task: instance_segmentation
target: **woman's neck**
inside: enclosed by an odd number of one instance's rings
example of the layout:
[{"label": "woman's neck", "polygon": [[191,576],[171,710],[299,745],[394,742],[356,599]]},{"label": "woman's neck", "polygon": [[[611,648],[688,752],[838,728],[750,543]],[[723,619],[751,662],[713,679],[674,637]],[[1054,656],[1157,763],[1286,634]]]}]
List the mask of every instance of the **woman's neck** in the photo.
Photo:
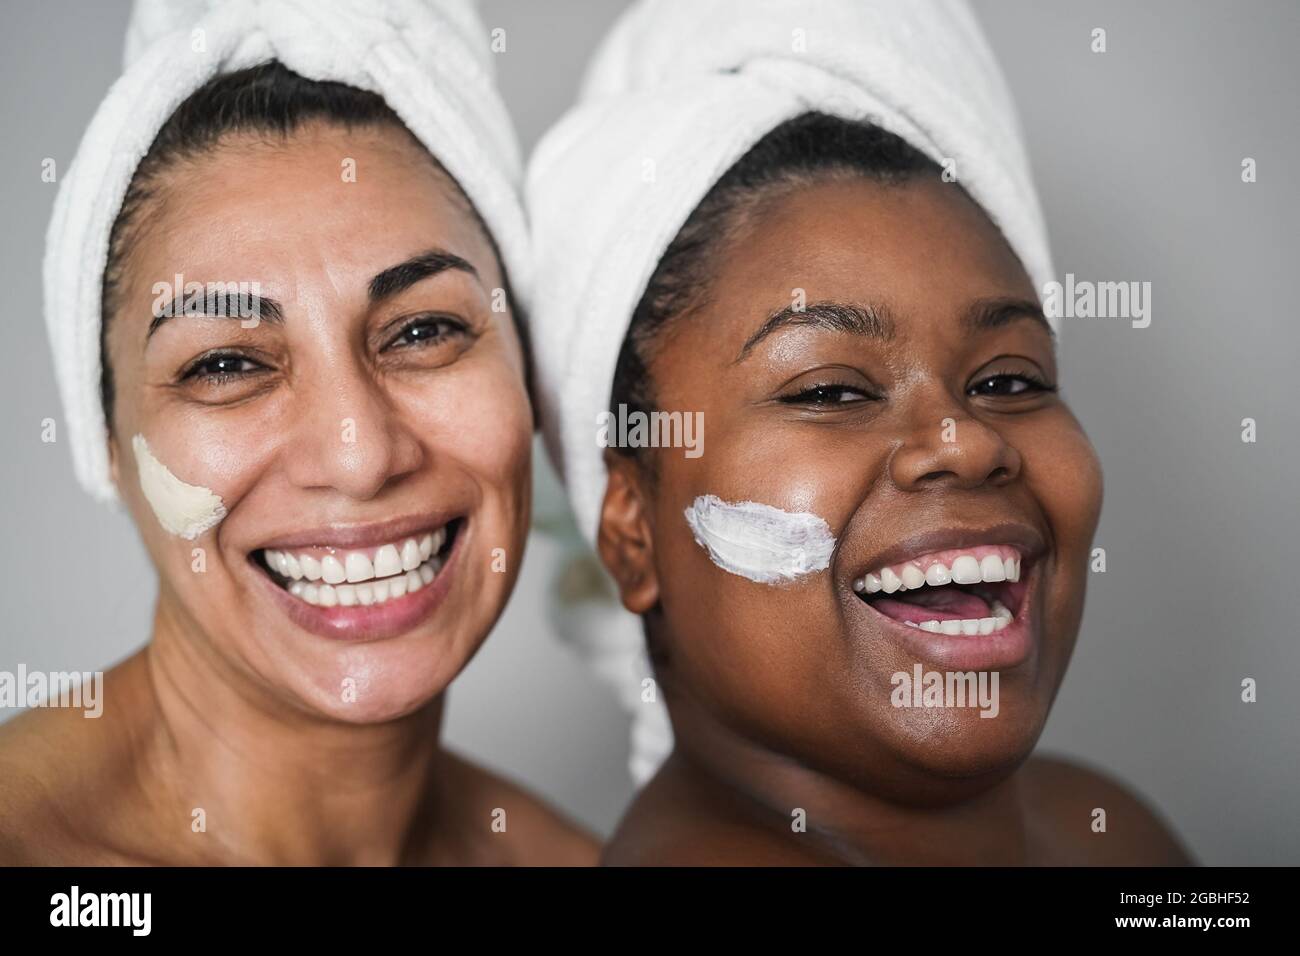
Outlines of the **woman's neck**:
[{"label": "woman's neck", "polygon": [[[871,766],[870,781],[845,779],[765,748],[724,727],[710,715],[683,702],[674,702],[673,724],[676,741],[673,772],[695,777],[699,785],[691,790],[718,804],[731,819],[738,813],[802,851],[857,865],[1016,865],[1031,862],[1038,849],[1017,773],[1011,772],[984,779],[936,780],[901,764],[890,770],[883,754],[880,762],[864,757]],[[913,793],[914,799],[880,795],[886,787]]]},{"label": "woman's neck", "polygon": [[435,839],[429,827],[438,776],[442,695],[412,714],[379,724],[356,725],[320,718],[281,701],[217,655],[203,637],[190,633],[162,598],[156,613],[153,640],[145,654],[148,705],[157,711],[147,743],[144,779],[161,787],[149,795],[154,811],[187,827],[169,845],[192,839],[194,852],[182,855],[230,863],[300,865],[385,865],[429,859]]}]

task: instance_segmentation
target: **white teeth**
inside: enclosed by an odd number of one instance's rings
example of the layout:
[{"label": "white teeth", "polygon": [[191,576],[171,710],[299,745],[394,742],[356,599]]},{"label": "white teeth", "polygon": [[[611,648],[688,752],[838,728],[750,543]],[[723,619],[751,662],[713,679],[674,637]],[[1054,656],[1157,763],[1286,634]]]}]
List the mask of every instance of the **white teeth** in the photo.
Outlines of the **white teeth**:
[{"label": "white teeth", "polygon": [[941,563],[935,562],[927,571],[925,576],[926,584],[933,586],[942,586],[951,582],[951,574],[948,568]]},{"label": "white teeth", "polygon": [[993,600],[990,607],[993,616],[976,619],[952,620],[930,620],[914,625],[925,631],[950,635],[987,635],[1004,629],[1012,622],[1013,613],[999,601]]},{"label": "white teeth", "polygon": [[926,584],[926,578],[925,573],[920,570],[920,568],[913,564],[906,564],[902,570],[901,579],[904,586],[909,589],[914,589],[922,587]]},{"label": "white teeth", "polygon": [[402,559],[395,545],[389,544],[380,548],[376,554],[373,569],[375,577],[384,578],[403,572]]},{"label": "white teeth", "polygon": [[287,588],[290,592],[308,603],[329,607],[373,606],[416,592],[433,581],[440,568],[440,562],[434,558],[409,571],[385,578],[367,582],[331,585],[324,582],[318,586],[301,580],[291,582]]},{"label": "white teeth", "polygon": [[334,555],[326,555],[321,560],[322,577],[325,582],[331,584],[339,584],[347,580],[347,574],[342,563]]},{"label": "white teeth", "polygon": [[987,555],[980,563],[980,574],[984,582],[999,582],[1006,579],[1003,560],[995,555]]},{"label": "white teeth", "polygon": [[980,563],[971,555],[961,555],[953,561],[951,570],[953,581],[958,584],[972,584],[980,582]]},{"label": "white teeth", "polygon": [[[387,587],[370,591],[376,604],[386,599],[383,595],[398,597],[427,583],[437,574],[438,567],[424,568],[445,543],[448,531],[443,527],[434,532],[380,546],[372,556],[368,550],[318,556],[306,553],[298,554],[267,548],[263,553],[266,566],[288,580],[286,587],[298,596],[305,594],[305,588],[291,589],[294,582],[320,582],[331,587],[321,603],[331,606],[364,603],[353,586],[346,593],[340,588],[345,581],[351,586],[375,579],[386,579]],[[405,576],[413,573],[416,583],[412,584]],[[879,579],[869,575],[876,584],[879,590]],[[399,579],[405,582],[399,587],[394,583]],[[317,600],[323,593],[317,588]]]},{"label": "white teeth", "polygon": [[[399,547],[396,543],[382,546],[375,553],[373,561],[364,552],[350,552],[341,559],[329,553],[318,560],[310,555],[294,555],[269,549],[264,553],[267,565],[289,579],[285,589],[307,603],[327,607],[345,607],[377,605],[415,592],[434,581],[442,562],[434,555],[445,540],[445,532],[426,535],[423,543],[413,538],[405,540]],[[431,557],[422,561],[419,556],[423,547]],[[415,561],[409,569],[403,565]]]},{"label": "white teeth", "polygon": [[369,580],[375,576],[375,570],[370,558],[362,552],[351,552],[346,555],[345,566],[348,583],[355,583]]},{"label": "white teeth", "polygon": [[889,567],[880,569],[875,573],[868,573],[853,583],[854,590],[868,595],[883,591],[889,594],[899,591],[914,590],[924,586],[941,587],[951,583],[962,585],[973,585],[981,582],[994,583],[1006,581],[1017,582],[1020,578],[1021,560],[1018,556],[1004,559],[994,554],[987,555],[981,559],[969,554],[958,555],[948,567],[934,559],[923,572],[916,561],[907,562],[897,569]]},{"label": "white teeth", "polygon": [[307,554],[299,555],[298,560],[304,576],[309,580],[314,581],[320,580],[322,576],[321,562],[313,556]]},{"label": "white teeth", "polygon": [[933,620],[914,624],[910,621],[906,623],[932,633],[942,633],[948,635],[987,635],[1005,628],[1011,620],[1010,612],[1002,608],[1006,615],[975,619],[953,620]]}]

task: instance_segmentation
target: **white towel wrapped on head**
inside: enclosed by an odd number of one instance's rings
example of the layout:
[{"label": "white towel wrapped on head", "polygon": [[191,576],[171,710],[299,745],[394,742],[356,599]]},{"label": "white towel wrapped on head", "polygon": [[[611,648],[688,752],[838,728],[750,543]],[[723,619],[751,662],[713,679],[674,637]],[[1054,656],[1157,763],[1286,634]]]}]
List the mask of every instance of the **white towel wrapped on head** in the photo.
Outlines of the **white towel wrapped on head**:
[{"label": "white towel wrapped on head", "polygon": [[84,488],[101,501],[117,498],[108,467],[107,430],[99,395],[100,367],[101,285],[111,229],[132,176],[160,128],[183,101],[212,78],[274,59],[310,80],[342,82],[378,94],[457,181],[484,220],[499,248],[514,292],[525,303],[530,292],[530,262],[527,232],[519,195],[521,161],[513,127],[495,86],[489,38],[469,0],[136,0],[127,33],[124,72],[99,107],[62,182],[47,237],[44,267],[45,313],[77,476]]},{"label": "white towel wrapped on head", "polygon": [[[595,54],[576,104],[542,140],[529,165],[526,193],[534,240],[536,286],[532,322],[540,408],[548,450],[563,476],[583,538],[594,543],[607,476],[597,439],[597,416],[608,408],[615,365],[631,316],[662,254],[710,187],[755,143],[780,123],[810,110],[870,122],[898,135],[941,164],[950,160],[958,180],[998,226],[1040,290],[1052,272],[1047,238],[1012,102],[989,47],[965,2],[951,0],[641,0],[621,17]],[[652,767],[658,761],[643,753],[632,760],[637,767]]]}]

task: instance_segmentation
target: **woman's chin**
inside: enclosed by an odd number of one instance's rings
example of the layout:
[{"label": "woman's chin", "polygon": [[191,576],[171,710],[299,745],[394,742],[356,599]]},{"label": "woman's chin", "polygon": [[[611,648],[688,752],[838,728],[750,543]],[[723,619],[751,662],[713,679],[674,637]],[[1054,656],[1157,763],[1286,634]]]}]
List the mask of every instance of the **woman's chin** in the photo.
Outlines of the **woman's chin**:
[{"label": "woman's chin", "polygon": [[1015,770],[1030,754],[1038,741],[1046,715],[1045,709],[1027,703],[1017,706],[1013,701],[1003,701],[997,718],[980,718],[978,711],[954,715],[950,712],[935,715],[930,720],[912,721],[904,728],[899,728],[893,747],[900,761],[928,778],[955,783],[992,782]]},{"label": "woman's chin", "polygon": [[436,675],[405,674],[365,679],[342,676],[337,681],[325,680],[294,694],[299,700],[301,708],[322,719],[356,725],[366,725],[390,722],[409,716],[430,704],[445,691],[451,680]]}]

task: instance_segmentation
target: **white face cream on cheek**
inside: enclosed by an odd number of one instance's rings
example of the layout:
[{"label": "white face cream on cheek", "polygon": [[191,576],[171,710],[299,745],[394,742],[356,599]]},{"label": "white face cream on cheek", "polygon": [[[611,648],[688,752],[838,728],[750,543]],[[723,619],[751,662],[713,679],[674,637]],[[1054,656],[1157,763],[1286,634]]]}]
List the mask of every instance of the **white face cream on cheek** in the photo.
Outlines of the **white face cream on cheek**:
[{"label": "white face cream on cheek", "polygon": [[191,541],[217,524],[228,514],[222,499],[208,488],[189,484],[181,480],[152,454],[143,435],[137,434],[131,439],[142,491],[163,528],[172,534]]},{"label": "white face cream on cheek", "polygon": [[828,568],[836,542],[826,521],[811,512],[790,513],[772,506],[751,501],[728,503],[711,494],[697,497],[684,514],[698,544],[706,550],[715,564],[729,572],[759,583],[777,584]]}]

